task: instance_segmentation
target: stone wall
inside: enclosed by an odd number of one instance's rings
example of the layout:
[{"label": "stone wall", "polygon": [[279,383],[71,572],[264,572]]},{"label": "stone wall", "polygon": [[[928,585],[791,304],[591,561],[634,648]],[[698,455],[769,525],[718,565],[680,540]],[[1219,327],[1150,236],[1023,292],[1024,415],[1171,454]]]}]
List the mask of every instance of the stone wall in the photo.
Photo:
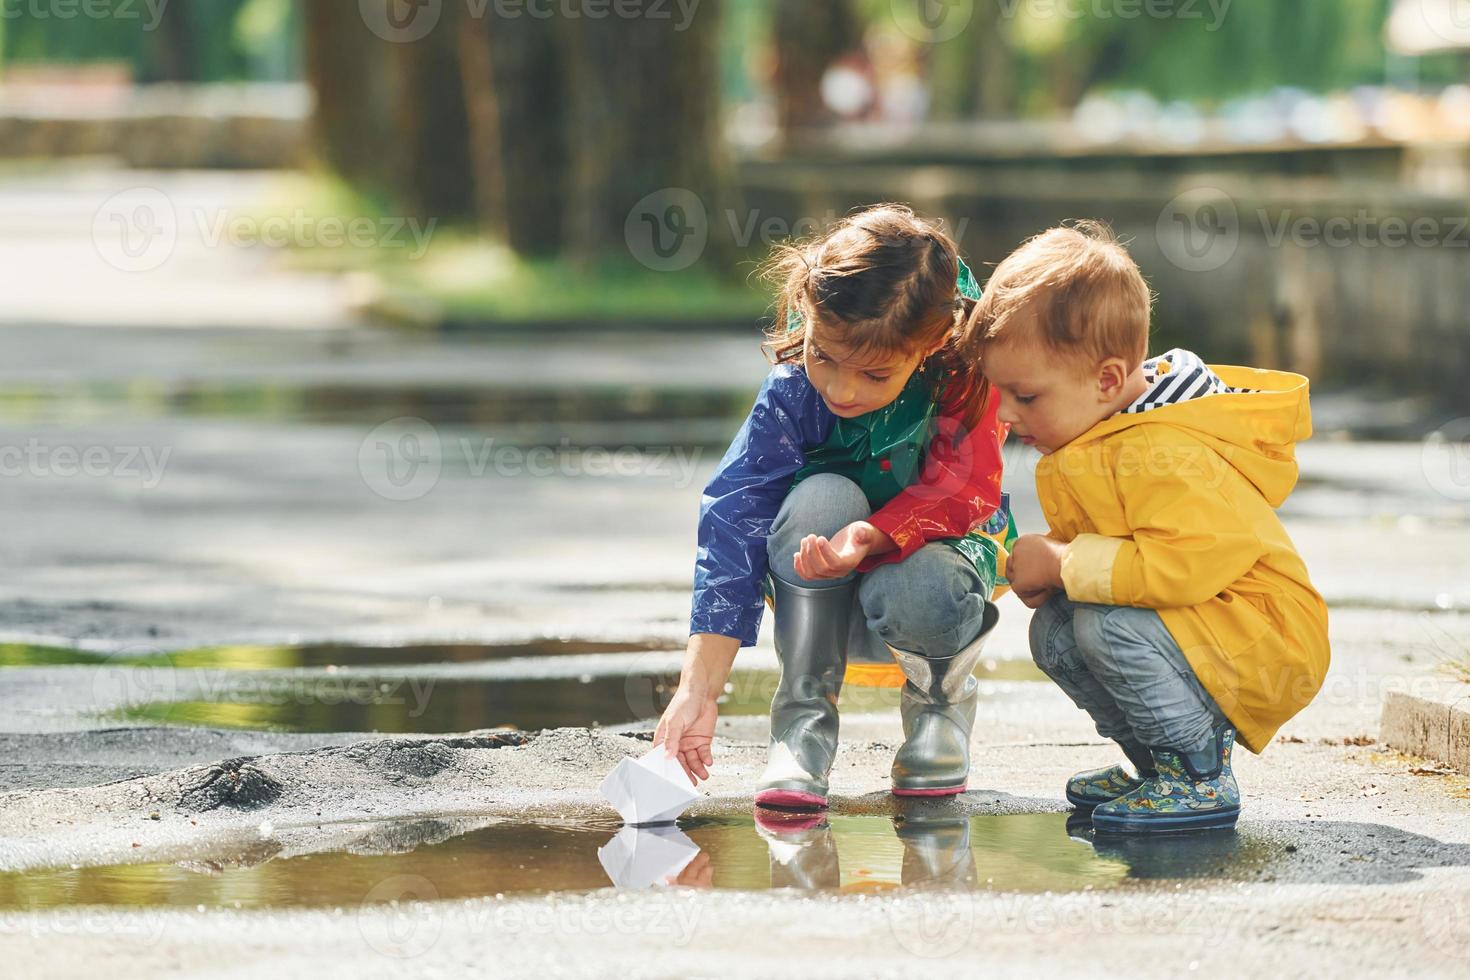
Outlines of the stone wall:
[{"label": "stone wall", "polygon": [[711,216],[711,235],[754,226],[812,231],[858,205],[894,200],[944,218],[980,275],[1028,236],[1070,218],[1104,218],[1126,239],[1156,294],[1154,349],[1185,343],[1213,358],[1300,370],[1322,382],[1378,385],[1470,403],[1470,146],[1417,147],[1380,143],[1343,147],[1303,147],[1186,153],[1135,152],[942,154],[887,150],[828,157],[817,149],[778,158],[747,157],[740,166],[744,211]]},{"label": "stone wall", "polygon": [[157,85],[90,93],[80,99],[75,90],[30,86],[0,90],[0,159],[108,158],[125,166],[154,169],[270,169],[302,166],[306,160],[311,94],[305,86],[253,84],[190,86]]}]

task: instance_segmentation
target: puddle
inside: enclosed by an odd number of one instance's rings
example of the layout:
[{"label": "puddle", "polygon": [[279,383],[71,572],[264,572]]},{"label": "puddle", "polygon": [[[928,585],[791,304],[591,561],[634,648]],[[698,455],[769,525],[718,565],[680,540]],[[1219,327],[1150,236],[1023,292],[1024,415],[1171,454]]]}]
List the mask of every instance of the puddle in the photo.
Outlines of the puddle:
[{"label": "puddle", "polygon": [[8,385],[0,397],[0,418],[10,422],[73,421],[125,415],[135,419],[194,417],[285,423],[374,425],[389,417],[419,417],[435,425],[498,426],[593,420],[603,423],[635,423],[647,420],[677,422],[683,430],[698,431],[689,423],[707,419],[728,435],[729,424],[748,408],[749,394],[740,390],[618,386],[508,387],[447,383],[258,383],[212,380],[169,383],[137,379],[38,386]]},{"label": "puddle", "polygon": [[[115,695],[109,717],[135,722],[306,733],[365,732],[438,734],[488,728],[600,727],[645,722],[652,726],[676,690],[681,653],[656,640],[610,642],[578,638],[547,638],[512,644],[425,644],[394,647],[336,644],[222,646],[139,655],[13,644],[0,645],[0,667],[100,667],[92,688]],[[724,715],[765,715],[780,678],[776,670],[740,670],[733,673],[719,702]],[[1018,683],[1046,680],[1030,661],[990,659],[976,668],[983,700],[1002,696]],[[899,689],[845,685],[839,704],[848,712],[890,712],[898,709]]]},{"label": "puddle", "polygon": [[377,646],[340,644],[256,645],[219,646],[139,655],[118,655],[68,648],[0,643],[0,666],[119,665],[252,670],[265,669],[407,666],[450,663],[460,664],[525,657],[647,652],[668,649],[667,642],[614,642],[579,639],[546,638],[511,644],[420,644],[400,646]]},{"label": "puddle", "polygon": [[511,681],[417,678],[385,680],[362,676],[318,675],[258,678],[246,686],[218,690],[207,700],[157,701],[124,709],[117,716],[135,722],[308,733],[355,732],[410,733],[449,733],[501,727],[532,731],[544,728],[618,725],[658,716],[667,702],[660,689],[672,694],[678,675],[610,675]]},{"label": "puddle", "polygon": [[847,895],[912,889],[1033,893],[1122,888],[1139,881],[1257,880],[1282,850],[1281,845],[1240,832],[1200,834],[1139,842],[1112,851],[1071,835],[1066,813],[964,816],[916,806],[904,816],[830,815],[805,828],[742,816],[685,819],[678,827],[620,829],[616,820],[586,823],[427,820],[348,825],[334,850],[291,855],[277,840],[260,841],[241,851],[193,856],[178,862],[53,869],[0,874],[0,908],[45,909],[77,905],[253,908],[343,906],[411,899],[443,899],[673,885],[750,890],[793,888]]},{"label": "puddle", "polygon": [[[445,733],[502,727],[532,731],[545,728],[613,726],[656,721],[677,688],[678,670],[644,672],[608,656],[595,664],[601,672],[541,678],[489,679],[319,671],[222,677],[218,684],[203,684],[207,698],[191,697],[181,680],[179,694],[119,710],[117,717],[136,722],[308,733],[358,732],[411,733]],[[722,716],[766,714],[780,678],[777,671],[735,671],[719,701]],[[990,661],[979,669],[982,699],[1000,698],[1013,689],[1018,678],[1028,683],[1042,677],[1029,662]],[[896,712],[900,689],[845,686],[838,702],[844,712]],[[128,677],[135,689],[142,686],[138,677]]]}]

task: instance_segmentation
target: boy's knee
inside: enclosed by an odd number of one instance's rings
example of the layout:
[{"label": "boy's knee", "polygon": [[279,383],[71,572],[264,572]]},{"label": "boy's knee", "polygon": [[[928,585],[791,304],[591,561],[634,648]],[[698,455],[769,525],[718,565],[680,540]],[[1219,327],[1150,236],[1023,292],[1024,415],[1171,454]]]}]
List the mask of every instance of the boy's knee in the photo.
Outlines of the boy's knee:
[{"label": "boy's knee", "polygon": [[1084,604],[1077,604],[1074,613],[1074,631],[1077,647],[1084,661],[1091,665],[1107,664],[1114,665],[1141,658],[1153,658],[1161,652],[1151,636],[1138,628],[1141,619],[1158,615],[1151,610],[1141,608]]},{"label": "boy's knee", "polygon": [[1075,645],[1071,638],[1072,610],[1064,596],[1058,595],[1034,610],[1029,624],[1028,637],[1033,662],[1045,673],[1050,675],[1057,671],[1071,669],[1077,667]]}]

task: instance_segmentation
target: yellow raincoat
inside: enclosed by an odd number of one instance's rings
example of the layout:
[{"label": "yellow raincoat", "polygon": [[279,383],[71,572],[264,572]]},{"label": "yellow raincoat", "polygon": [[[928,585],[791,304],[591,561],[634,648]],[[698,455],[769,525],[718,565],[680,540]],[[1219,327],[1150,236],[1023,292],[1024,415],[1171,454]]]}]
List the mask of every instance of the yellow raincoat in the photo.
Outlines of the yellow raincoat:
[{"label": "yellow raincoat", "polygon": [[1322,685],[1329,663],[1327,610],[1274,509],[1284,501],[1299,477],[1293,446],[1311,435],[1307,378],[1289,373],[1210,365],[1226,385],[1248,391],[1216,394],[1107,419],[1038,463],[1037,486],[1052,536],[1070,544],[1061,569],[1067,594],[1072,601],[1155,608],[1203,684],[1238,731],[1239,741],[1259,754],[1282,724],[1308,704]]}]

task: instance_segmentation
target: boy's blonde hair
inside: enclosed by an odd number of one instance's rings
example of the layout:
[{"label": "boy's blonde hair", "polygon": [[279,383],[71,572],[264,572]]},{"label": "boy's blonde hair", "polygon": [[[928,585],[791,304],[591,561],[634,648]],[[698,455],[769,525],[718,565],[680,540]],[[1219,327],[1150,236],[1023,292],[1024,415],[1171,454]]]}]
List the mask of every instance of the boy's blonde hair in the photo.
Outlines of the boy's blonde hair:
[{"label": "boy's blonde hair", "polygon": [[1105,223],[1082,220],[1071,227],[1055,227],[1025,242],[997,266],[963,329],[963,345],[968,354],[980,359],[986,344],[1021,339],[1035,340],[1053,352],[1096,363],[1108,357],[1124,357],[1131,372],[1146,358],[1152,296],[1139,268]]}]

